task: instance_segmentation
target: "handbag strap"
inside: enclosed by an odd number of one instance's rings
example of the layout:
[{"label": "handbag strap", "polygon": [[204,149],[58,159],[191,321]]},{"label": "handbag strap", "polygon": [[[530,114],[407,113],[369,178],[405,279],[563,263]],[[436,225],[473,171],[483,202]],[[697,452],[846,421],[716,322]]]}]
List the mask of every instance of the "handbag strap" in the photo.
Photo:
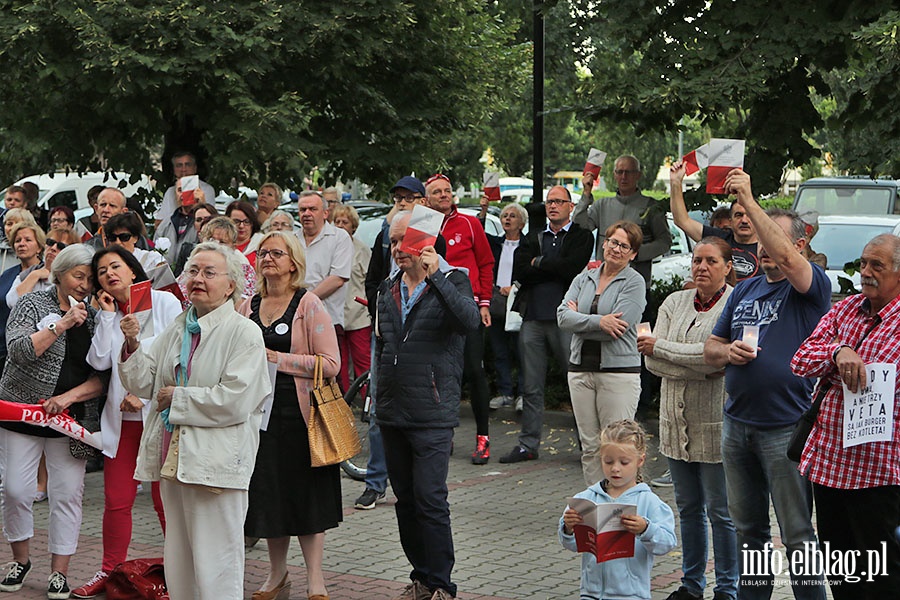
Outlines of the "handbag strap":
[{"label": "handbag strap", "polygon": [[316,355],[314,370],[313,382],[314,388],[318,388],[322,387],[324,383],[323,378],[323,369],[322,358],[320,355]]},{"label": "handbag strap", "polygon": [[[830,381],[825,380],[837,366],[835,364],[820,380],[820,385],[815,398],[810,409],[813,415],[817,415],[827,393],[834,384]],[[881,322],[880,316],[876,314],[873,322],[857,342],[853,348],[854,351],[858,350],[864,340]]]}]

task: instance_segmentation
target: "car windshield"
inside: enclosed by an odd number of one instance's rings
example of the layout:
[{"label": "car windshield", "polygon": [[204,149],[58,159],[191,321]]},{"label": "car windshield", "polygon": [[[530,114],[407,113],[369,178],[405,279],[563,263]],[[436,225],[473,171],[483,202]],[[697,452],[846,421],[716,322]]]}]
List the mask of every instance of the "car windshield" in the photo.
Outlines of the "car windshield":
[{"label": "car windshield", "polygon": [[811,187],[801,188],[796,204],[796,211],[800,214],[811,211],[815,211],[820,215],[884,215],[893,213],[890,206],[891,190],[882,188],[844,186],[834,187]]},{"label": "car windshield", "polygon": [[892,233],[894,227],[890,225],[873,225],[834,223],[821,224],[818,232],[812,240],[811,245],[815,252],[824,254],[827,258],[827,269],[843,270],[845,264],[859,258],[866,243],[877,235],[884,233]]}]

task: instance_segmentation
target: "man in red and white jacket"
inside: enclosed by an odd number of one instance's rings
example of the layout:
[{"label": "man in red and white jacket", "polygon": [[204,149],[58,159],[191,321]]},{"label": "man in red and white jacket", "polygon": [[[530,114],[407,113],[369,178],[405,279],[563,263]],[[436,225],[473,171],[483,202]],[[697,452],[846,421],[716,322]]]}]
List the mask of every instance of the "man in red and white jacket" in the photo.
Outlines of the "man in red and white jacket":
[{"label": "man in red and white jacket", "polygon": [[435,174],[425,182],[427,205],[445,215],[441,233],[447,243],[446,260],[451,266],[467,269],[475,300],[480,310],[482,326],[467,335],[465,347],[465,364],[463,380],[470,383],[471,401],[476,423],[476,448],[472,455],[472,464],[486,464],[490,456],[489,425],[489,392],[483,365],[484,343],[483,327],[491,326],[489,308],[493,287],[493,274],[494,258],[482,225],[476,217],[460,213],[455,205],[451,183],[447,175]]}]

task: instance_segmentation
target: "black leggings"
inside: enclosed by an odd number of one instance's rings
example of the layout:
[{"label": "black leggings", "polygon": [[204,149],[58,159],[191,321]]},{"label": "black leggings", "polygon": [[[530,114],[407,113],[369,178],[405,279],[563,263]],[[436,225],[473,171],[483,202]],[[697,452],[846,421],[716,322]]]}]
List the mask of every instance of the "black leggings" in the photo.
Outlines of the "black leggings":
[{"label": "black leggings", "polygon": [[475,418],[477,435],[489,435],[489,391],[483,363],[484,349],[484,328],[481,324],[478,329],[469,333],[466,337],[464,353],[464,365],[463,382],[468,385],[473,413]]}]

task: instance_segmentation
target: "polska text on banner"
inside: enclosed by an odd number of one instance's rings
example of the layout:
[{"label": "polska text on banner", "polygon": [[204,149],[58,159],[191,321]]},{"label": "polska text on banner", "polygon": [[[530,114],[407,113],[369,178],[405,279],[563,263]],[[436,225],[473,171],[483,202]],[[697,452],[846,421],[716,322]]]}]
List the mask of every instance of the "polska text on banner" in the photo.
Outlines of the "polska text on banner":
[{"label": "polska text on banner", "polygon": [[26,404],[0,400],[0,422],[21,422],[37,426],[48,427],[69,437],[82,441],[95,448],[102,450],[102,442],[99,432],[91,432],[86,429],[67,413],[48,415],[41,404]]},{"label": "polska text on banner", "polygon": [[595,148],[590,148],[583,172],[583,174],[592,174],[595,180],[599,177],[600,171],[603,164],[604,164],[607,153]]},{"label": "polska text on banner", "polygon": [[408,227],[400,246],[399,250],[419,257],[425,247],[434,245],[443,222],[444,215],[439,212],[418,204],[413,207]]},{"label": "polska text on banner", "polygon": [[735,168],[743,168],[745,145],[745,140],[712,138],[709,143],[709,162],[707,170],[707,183],[706,192],[710,194],[726,194],[724,185],[727,174]]},{"label": "polska text on banner", "polygon": [[500,187],[499,180],[501,175],[497,172],[488,172],[483,173],[483,190],[489,201],[500,201],[501,197],[500,192]]},{"label": "polska text on banner", "polygon": [[844,408],[843,425],[843,447],[846,448],[870,442],[890,442],[893,438],[893,422],[896,376],[896,365],[892,363],[872,363],[865,366],[867,386],[855,393],[849,391],[845,384],[843,388],[843,404]]},{"label": "polska text on banner", "polygon": [[682,159],[685,165],[685,175],[688,176],[708,167],[709,161],[709,144],[705,144],[685,155]]}]

